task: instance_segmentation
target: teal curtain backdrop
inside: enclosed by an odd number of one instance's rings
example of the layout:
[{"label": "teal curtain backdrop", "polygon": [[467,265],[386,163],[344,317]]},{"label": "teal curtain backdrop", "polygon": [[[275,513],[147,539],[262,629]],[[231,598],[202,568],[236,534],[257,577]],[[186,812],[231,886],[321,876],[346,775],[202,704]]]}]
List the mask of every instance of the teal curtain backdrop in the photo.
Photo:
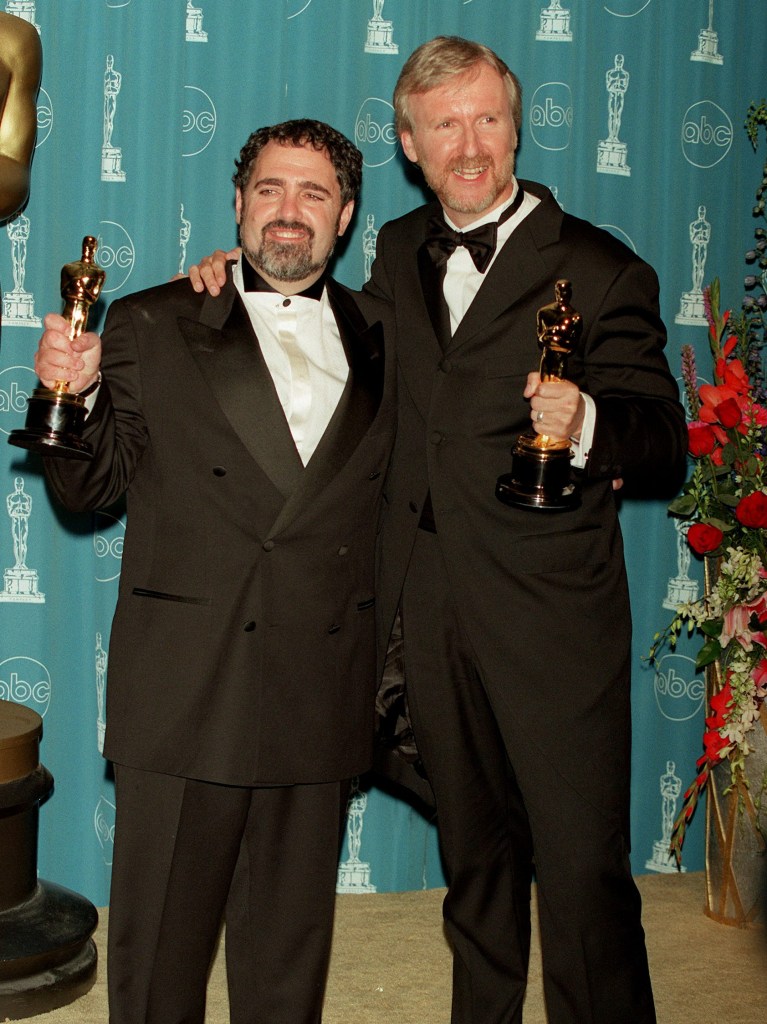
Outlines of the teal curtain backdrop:
[{"label": "teal curtain backdrop", "polygon": [[[678,369],[682,343],[695,344],[701,374],[710,364],[700,288],[719,275],[726,305],[741,306],[744,251],[753,243],[752,207],[764,155],[754,152],[742,126],[749,104],[766,93],[767,4],[758,0],[190,0],[5,0],[5,10],[37,25],[45,52],[31,195],[25,211],[0,230],[0,279],[4,293],[0,363],[0,435],[23,426],[26,397],[34,386],[33,357],[46,310],[60,311],[59,268],[79,256],[83,235],[96,234],[107,277],[104,299],[90,321],[98,328],[110,300],[169,278],[215,248],[235,243],[231,178],[234,158],[251,130],[283,119],[310,116],[331,122],[361,146],[366,178],[351,237],[337,259],[336,275],[355,288],[367,277],[379,226],[424,200],[417,176],[407,168],[392,126],[391,93],[403,61],[417,45],[437,34],[458,34],[492,45],[518,74],[524,86],[525,112],[517,170],[550,186],[563,207],[614,232],[654,266],[659,274],[671,365]],[[114,830],[114,790],[100,751],[108,644],[126,522],[124,507],[104,508],[89,516],[69,516],[49,499],[38,458],[2,443],[0,461],[0,696],[35,708],[45,719],[41,758],[56,778],[54,791],[40,810],[39,874],[106,904]],[[701,592],[702,571],[661,503],[625,502],[622,511],[634,613],[633,870],[670,871],[665,849],[669,824],[701,749],[704,682],[684,644],[655,670],[644,661],[654,633],[671,617],[670,605]],[[434,826],[407,804],[364,784],[353,794],[338,889],[354,892],[410,889],[443,884]],[[700,811],[684,848],[687,870],[703,867],[703,815]],[[555,616],[530,644],[557,643]],[[575,665],[572,677],[561,679],[561,701],[580,683]],[[531,364],[536,343],[531,323]]]}]

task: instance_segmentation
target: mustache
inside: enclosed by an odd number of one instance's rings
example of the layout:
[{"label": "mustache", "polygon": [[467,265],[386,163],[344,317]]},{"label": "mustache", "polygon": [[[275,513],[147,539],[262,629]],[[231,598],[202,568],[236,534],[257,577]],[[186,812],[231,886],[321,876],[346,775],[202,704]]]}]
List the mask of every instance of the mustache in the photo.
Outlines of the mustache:
[{"label": "mustache", "polygon": [[277,219],[265,224],[262,229],[262,237],[265,237],[266,232],[271,229],[294,230],[300,230],[307,233],[311,242],[314,239],[315,233],[309,225],[299,221],[294,221],[290,222],[282,219]]},{"label": "mustache", "polygon": [[494,166],[494,160],[490,154],[480,154],[465,159],[459,158],[454,160],[452,170],[459,170],[470,171],[479,170],[484,167],[490,167]]}]

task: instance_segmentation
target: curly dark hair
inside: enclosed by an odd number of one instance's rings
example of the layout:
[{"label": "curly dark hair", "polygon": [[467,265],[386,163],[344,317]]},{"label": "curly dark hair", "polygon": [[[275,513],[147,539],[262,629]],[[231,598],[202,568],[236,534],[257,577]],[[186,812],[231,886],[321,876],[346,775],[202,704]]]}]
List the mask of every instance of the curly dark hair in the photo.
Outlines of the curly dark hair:
[{"label": "curly dark hair", "polygon": [[239,159],[235,160],[236,171],[232,179],[236,187],[243,193],[250,178],[254,164],[260,152],[269,142],[274,141],[282,145],[310,146],[316,150],[326,152],[335,170],[340,189],[343,206],[358,198],[362,177],[362,154],[346,137],[326,123],[310,119],[295,119],[271,126],[262,127],[252,133],[240,151]]}]

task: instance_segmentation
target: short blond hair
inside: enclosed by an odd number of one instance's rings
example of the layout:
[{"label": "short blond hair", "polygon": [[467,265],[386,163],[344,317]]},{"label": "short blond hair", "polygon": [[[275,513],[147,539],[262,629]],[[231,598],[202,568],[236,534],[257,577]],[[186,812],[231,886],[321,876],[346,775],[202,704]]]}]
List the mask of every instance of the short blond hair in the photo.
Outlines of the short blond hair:
[{"label": "short blond hair", "polygon": [[418,47],[407,60],[400,74],[394,90],[395,127],[399,136],[405,131],[412,132],[412,124],[409,113],[408,100],[411,95],[426,92],[441,85],[452,76],[464,73],[483,63],[487,64],[501,75],[508,92],[513,122],[518,134],[520,129],[522,117],[522,88],[518,78],[495,52],[485,45],[455,36],[438,36]]}]

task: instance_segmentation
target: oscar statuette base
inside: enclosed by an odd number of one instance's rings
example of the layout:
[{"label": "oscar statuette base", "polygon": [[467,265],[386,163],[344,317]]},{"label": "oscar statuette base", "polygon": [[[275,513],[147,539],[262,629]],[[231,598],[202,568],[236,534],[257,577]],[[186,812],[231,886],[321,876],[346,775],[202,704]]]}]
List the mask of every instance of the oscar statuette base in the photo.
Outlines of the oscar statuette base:
[{"label": "oscar statuette base", "polygon": [[580,493],[572,478],[570,464],[572,457],[569,446],[547,447],[538,444],[537,435],[522,435],[512,450],[512,472],[497,478],[496,497],[506,505],[545,511],[567,511],[577,508],[580,503]]},{"label": "oscar statuette base", "polygon": [[25,428],[11,431],[8,440],[10,444],[45,455],[84,460],[92,458],[92,446],[81,437],[86,411],[85,402],[78,394],[40,388],[32,392],[28,404]]}]

